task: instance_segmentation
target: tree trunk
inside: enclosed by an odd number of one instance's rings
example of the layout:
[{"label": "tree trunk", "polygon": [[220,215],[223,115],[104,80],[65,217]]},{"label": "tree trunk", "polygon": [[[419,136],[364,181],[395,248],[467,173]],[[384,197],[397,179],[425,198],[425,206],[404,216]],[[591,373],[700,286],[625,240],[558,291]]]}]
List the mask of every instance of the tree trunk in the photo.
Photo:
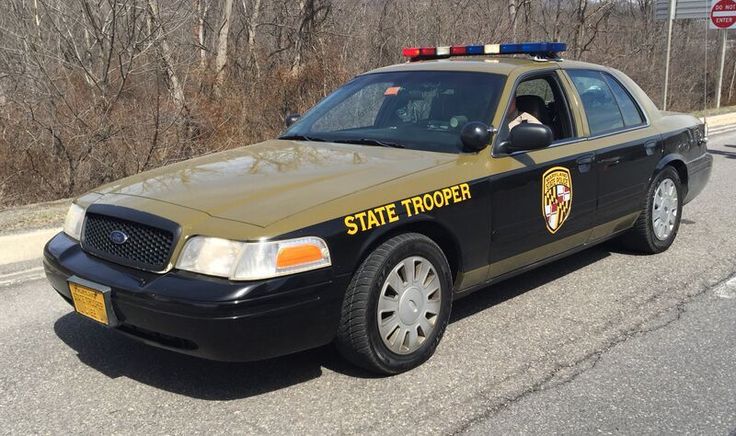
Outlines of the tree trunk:
[{"label": "tree trunk", "polygon": [[306,33],[304,28],[308,25],[306,12],[307,2],[313,0],[299,0],[299,23],[296,38],[294,58],[293,59],[291,69],[293,73],[297,73],[301,67],[302,63],[302,53],[305,43]]},{"label": "tree trunk", "polygon": [[148,0],[148,9],[152,32],[155,34],[154,43],[160,59],[161,64],[167,79],[167,84],[172,98],[180,112],[185,118],[189,118],[189,111],[186,104],[185,95],[183,88],[174,70],[171,53],[161,22],[156,0]]},{"label": "tree trunk", "polygon": [[587,0],[580,0],[576,12],[577,18],[575,40],[575,58],[580,59],[582,55],[582,47],[584,39],[585,32],[586,18]]},{"label": "tree trunk", "polygon": [[[254,0],[253,6],[253,10],[250,15],[247,25],[247,39],[248,61],[249,65],[253,67],[257,79],[260,75],[260,70],[257,57],[256,56],[255,40],[256,36],[256,27],[260,14],[261,4],[261,0]],[[243,0],[243,6],[246,11],[245,0]]]},{"label": "tree trunk", "polygon": [[509,0],[508,6],[511,24],[512,42],[517,42],[517,11],[516,0]]},{"label": "tree trunk", "polygon": [[215,69],[216,73],[215,80],[215,95],[220,96],[221,94],[221,90],[225,77],[225,69],[227,62],[227,50],[228,46],[229,30],[231,22],[233,5],[233,0],[224,0],[222,11],[222,19],[218,34],[217,52]]},{"label": "tree trunk", "polygon": [[38,4],[38,0],[34,0],[33,5],[34,21],[35,21],[37,36],[40,40],[41,36],[40,21]]},{"label": "tree trunk", "polygon": [[196,0],[197,18],[197,27],[196,31],[197,35],[197,40],[199,47],[200,67],[203,72],[207,68],[207,52],[205,44],[205,30],[206,18],[210,5],[210,0]]},{"label": "tree trunk", "polygon": [[733,70],[732,72],[732,76],[730,82],[728,94],[728,100],[727,104],[731,104],[732,100],[734,85],[734,83],[736,79],[736,62],[734,62]]}]

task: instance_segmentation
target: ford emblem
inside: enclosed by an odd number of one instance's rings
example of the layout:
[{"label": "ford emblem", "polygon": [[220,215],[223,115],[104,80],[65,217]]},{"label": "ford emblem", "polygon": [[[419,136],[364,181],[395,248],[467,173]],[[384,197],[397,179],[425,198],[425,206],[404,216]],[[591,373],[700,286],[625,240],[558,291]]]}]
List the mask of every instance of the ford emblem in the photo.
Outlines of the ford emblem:
[{"label": "ford emblem", "polygon": [[120,230],[114,230],[109,234],[109,238],[114,244],[118,245],[122,245],[123,244],[128,240],[129,236],[124,232]]}]

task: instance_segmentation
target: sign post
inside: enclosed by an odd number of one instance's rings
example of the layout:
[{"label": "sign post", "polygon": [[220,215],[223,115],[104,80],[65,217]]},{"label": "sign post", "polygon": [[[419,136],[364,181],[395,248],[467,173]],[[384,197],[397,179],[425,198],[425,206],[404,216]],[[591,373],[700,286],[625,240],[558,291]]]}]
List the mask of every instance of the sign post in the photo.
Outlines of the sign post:
[{"label": "sign post", "polygon": [[721,48],[719,69],[716,94],[716,108],[720,108],[725,60],[727,45],[727,34],[729,29],[736,28],[736,1],[732,0],[713,0],[710,15],[710,27],[713,29],[719,29],[721,36]]},{"label": "sign post", "polygon": [[673,23],[676,16],[676,12],[677,0],[671,0],[669,12],[668,24],[667,43],[666,49],[665,72],[664,88],[663,97],[663,110],[667,109],[668,86],[669,80],[669,73],[670,61],[671,47],[672,37]]}]

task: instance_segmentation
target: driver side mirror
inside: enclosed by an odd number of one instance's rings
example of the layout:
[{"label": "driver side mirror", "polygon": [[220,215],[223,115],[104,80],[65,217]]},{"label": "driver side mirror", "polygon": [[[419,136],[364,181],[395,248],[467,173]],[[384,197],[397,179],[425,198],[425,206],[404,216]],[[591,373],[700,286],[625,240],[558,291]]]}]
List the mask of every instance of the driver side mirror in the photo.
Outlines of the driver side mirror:
[{"label": "driver side mirror", "polygon": [[553,140],[553,134],[550,128],[543,124],[522,122],[511,129],[508,141],[504,141],[499,150],[504,153],[510,153],[518,151],[533,150],[545,148],[549,146]]},{"label": "driver side mirror", "polygon": [[478,152],[484,149],[490,142],[493,130],[487,125],[481,122],[468,122],[463,127],[460,134],[461,141],[465,151],[472,152]]},{"label": "driver side mirror", "polygon": [[295,122],[299,120],[301,116],[300,114],[290,113],[291,114],[287,114],[284,121],[287,128],[294,124]]}]

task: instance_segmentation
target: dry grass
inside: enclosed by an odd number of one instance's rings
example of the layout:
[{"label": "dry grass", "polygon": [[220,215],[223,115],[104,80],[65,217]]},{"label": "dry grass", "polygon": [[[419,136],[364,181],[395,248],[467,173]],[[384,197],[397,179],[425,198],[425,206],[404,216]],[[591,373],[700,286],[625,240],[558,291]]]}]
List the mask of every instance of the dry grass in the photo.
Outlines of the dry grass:
[{"label": "dry grass", "polygon": [[0,210],[0,235],[15,233],[22,231],[27,231],[46,228],[61,227],[70,204],[72,200],[66,199],[50,202],[46,202]]}]

